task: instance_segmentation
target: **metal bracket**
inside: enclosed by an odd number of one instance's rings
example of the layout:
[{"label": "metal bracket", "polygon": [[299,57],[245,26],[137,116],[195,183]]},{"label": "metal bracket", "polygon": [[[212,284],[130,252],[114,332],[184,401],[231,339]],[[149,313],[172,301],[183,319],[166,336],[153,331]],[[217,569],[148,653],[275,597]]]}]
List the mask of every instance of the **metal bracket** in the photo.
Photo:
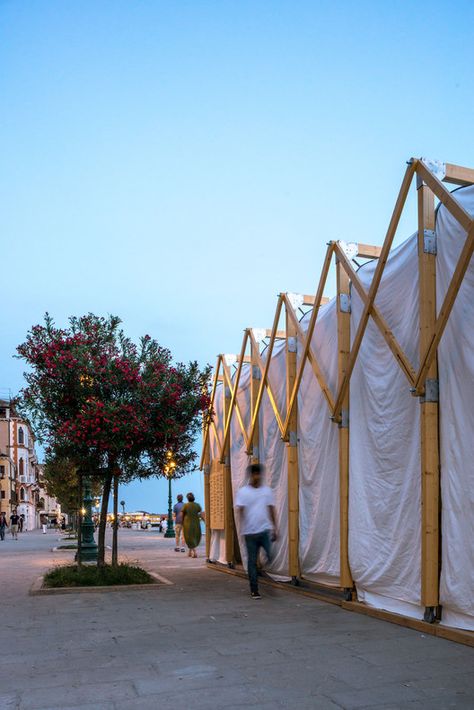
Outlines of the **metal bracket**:
[{"label": "metal bracket", "polygon": [[293,447],[297,446],[297,435],[296,431],[290,431],[289,434],[289,441],[288,439],[289,446],[293,446]]},{"label": "metal bracket", "polygon": [[435,255],[437,254],[437,239],[436,234],[434,230],[424,229],[423,232],[423,249],[424,253]]},{"label": "metal bracket", "polygon": [[286,295],[292,307],[295,311],[299,309],[303,305],[304,301],[304,297],[303,294],[294,293],[289,291]]},{"label": "metal bracket", "polygon": [[226,386],[225,389],[225,398],[231,398],[231,391],[230,387]]},{"label": "metal bracket", "polygon": [[344,293],[340,293],[339,295],[339,299],[340,311],[343,313],[351,313],[351,299],[350,294]]},{"label": "metal bracket", "polygon": [[446,174],[446,163],[441,161],[423,157],[422,156],[421,160],[428,169],[437,179],[441,181],[445,178]]},{"label": "metal bracket", "polygon": [[253,365],[252,368],[252,378],[255,380],[260,380],[261,378],[261,373],[260,369],[258,365]]},{"label": "metal bracket", "polygon": [[296,337],[288,337],[287,340],[287,344],[288,352],[295,353],[297,352],[297,342]]},{"label": "metal bracket", "polygon": [[259,449],[258,445],[254,445],[253,448],[252,453],[252,457],[255,459],[259,459]]},{"label": "metal bracket", "polygon": [[205,464],[203,470],[205,475],[209,475],[210,474],[210,470],[211,468],[209,464]]},{"label": "metal bracket", "polygon": [[266,329],[262,328],[252,328],[252,333],[257,343],[259,343],[263,341],[266,336]]},{"label": "metal bracket", "polygon": [[226,466],[230,466],[230,456],[228,455],[226,455],[224,461],[224,465]]},{"label": "metal bracket", "polygon": [[236,364],[237,360],[237,356],[234,354],[224,354],[224,360],[227,366],[230,367],[235,364]]},{"label": "metal bracket", "polygon": [[439,402],[439,379],[430,378],[425,381],[425,391],[424,395],[420,397],[420,403],[429,402]]},{"label": "metal bracket", "polygon": [[343,241],[339,241],[338,244],[341,249],[349,260],[351,260],[357,256],[359,250],[358,243],[353,242],[349,243]]},{"label": "metal bracket", "polygon": [[423,621],[430,624],[435,622],[436,620],[436,607],[425,607],[424,615],[423,617]]},{"label": "metal bracket", "polygon": [[339,428],[348,428],[349,426],[349,410],[345,409],[341,411],[341,421],[338,425]]}]

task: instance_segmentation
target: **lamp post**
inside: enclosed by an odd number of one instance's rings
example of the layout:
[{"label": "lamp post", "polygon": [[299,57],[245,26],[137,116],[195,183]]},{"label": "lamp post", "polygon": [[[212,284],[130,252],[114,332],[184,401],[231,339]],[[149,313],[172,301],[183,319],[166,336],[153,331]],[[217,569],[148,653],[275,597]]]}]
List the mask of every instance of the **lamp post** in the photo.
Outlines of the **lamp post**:
[{"label": "lamp post", "polygon": [[94,538],[94,534],[95,526],[92,517],[92,504],[95,499],[92,495],[91,484],[91,480],[89,476],[83,476],[83,504],[81,530],[82,539],[81,546],[81,561],[96,561],[98,548]]},{"label": "lamp post", "polygon": [[175,538],[175,533],[173,524],[172,511],[172,492],[171,481],[174,474],[176,468],[176,464],[173,458],[173,453],[169,450],[166,455],[167,457],[167,461],[164,467],[164,472],[168,479],[169,488],[168,499],[168,514],[167,529],[164,535],[165,538]]}]

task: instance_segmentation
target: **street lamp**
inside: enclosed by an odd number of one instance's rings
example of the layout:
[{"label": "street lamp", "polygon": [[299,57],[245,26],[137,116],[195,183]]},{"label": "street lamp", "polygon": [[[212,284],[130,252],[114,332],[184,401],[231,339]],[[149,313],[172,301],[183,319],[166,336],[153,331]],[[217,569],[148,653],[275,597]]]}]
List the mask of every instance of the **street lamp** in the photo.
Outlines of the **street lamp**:
[{"label": "street lamp", "polygon": [[[88,562],[97,560],[98,547],[94,539],[94,534],[95,526],[92,517],[92,506],[94,499],[92,492],[92,482],[89,476],[83,475],[83,506],[81,511],[82,515],[81,532],[82,536],[81,549],[81,561],[86,561]],[[78,556],[79,552],[76,555],[76,561]]]},{"label": "street lamp", "polygon": [[174,475],[176,467],[176,463],[173,459],[173,454],[171,450],[168,450],[166,456],[166,463],[164,467],[164,472],[168,479],[169,488],[168,501],[168,516],[167,529],[164,536],[166,538],[174,538],[175,536],[172,514],[172,496],[171,481]]}]

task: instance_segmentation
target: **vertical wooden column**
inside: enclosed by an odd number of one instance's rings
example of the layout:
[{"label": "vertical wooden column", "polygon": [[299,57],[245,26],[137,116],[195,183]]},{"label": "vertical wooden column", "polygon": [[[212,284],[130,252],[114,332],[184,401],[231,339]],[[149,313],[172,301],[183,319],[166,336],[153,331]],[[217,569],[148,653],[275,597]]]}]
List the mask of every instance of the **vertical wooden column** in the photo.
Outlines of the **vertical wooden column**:
[{"label": "vertical wooden column", "polygon": [[[348,387],[341,404],[341,420],[339,424],[339,474],[340,496],[340,586],[347,590],[348,596],[353,586],[353,582],[349,564],[348,544],[349,530],[349,411],[350,387]],[[346,374],[350,353],[350,279],[340,263],[336,258],[337,296],[338,357],[338,389],[340,388]]]},{"label": "vertical wooden column", "polygon": [[[205,522],[206,538],[205,542],[206,548],[206,559],[209,560],[210,556],[211,532],[210,524],[211,518],[210,487],[210,442],[208,442],[206,448],[203,465],[204,479],[205,510]],[[205,429],[204,424],[205,420],[203,417],[203,438],[205,433]]]},{"label": "vertical wooden column", "polygon": [[[436,357],[428,370],[424,385],[425,393],[420,399],[421,461],[422,529],[421,597],[425,610],[425,621],[434,621],[437,607],[439,603],[439,505],[440,501],[439,448],[439,404],[438,365]],[[419,347],[421,355],[428,346],[432,338],[436,321],[436,249],[434,195],[427,185],[419,180],[418,185],[418,249],[419,271],[419,312],[420,330]]]},{"label": "vertical wooden column", "polygon": [[[251,371],[250,394],[250,398],[251,420],[254,414],[261,377],[260,369],[258,363],[258,357],[259,353],[255,350],[258,345],[255,346],[252,340],[251,345]],[[250,453],[251,457],[251,463],[259,463],[260,459],[259,450],[259,422],[257,417],[252,440],[249,444],[251,449]]]},{"label": "vertical wooden column", "polygon": [[[230,457],[230,436],[223,453],[223,468],[224,490],[225,526],[225,544],[226,562],[232,568],[234,564],[234,550],[235,530],[233,508],[233,501]],[[224,378],[223,415],[224,430],[227,418],[230,414],[231,395],[229,387],[226,384]]]},{"label": "vertical wooden column", "polygon": [[[297,399],[295,401],[289,421],[287,451],[288,501],[288,554],[289,574],[295,583],[300,574],[299,557],[299,482],[297,436]],[[297,331],[286,309],[286,403],[288,411],[290,401],[297,374]]]}]

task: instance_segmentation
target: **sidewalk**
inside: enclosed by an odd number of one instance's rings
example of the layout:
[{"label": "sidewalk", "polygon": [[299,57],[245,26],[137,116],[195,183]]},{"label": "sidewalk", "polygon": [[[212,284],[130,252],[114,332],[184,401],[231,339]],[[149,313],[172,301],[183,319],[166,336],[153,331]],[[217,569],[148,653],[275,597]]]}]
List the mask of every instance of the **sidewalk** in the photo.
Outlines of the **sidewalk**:
[{"label": "sidewalk", "polygon": [[28,591],[35,578],[50,566],[72,559],[72,553],[52,553],[59,534],[23,533],[18,541],[0,542],[2,653],[0,657],[0,709],[43,710],[82,708],[89,710],[133,710],[159,708],[213,710],[248,707],[266,710],[293,705],[299,709],[357,708],[474,708],[474,649],[343,610],[338,607],[269,587],[262,587],[263,600],[251,601],[245,580],[208,569],[202,558],[194,560],[173,551],[173,543],[155,531],[120,531],[121,558],[137,560],[174,583],[152,590],[28,597]]}]

